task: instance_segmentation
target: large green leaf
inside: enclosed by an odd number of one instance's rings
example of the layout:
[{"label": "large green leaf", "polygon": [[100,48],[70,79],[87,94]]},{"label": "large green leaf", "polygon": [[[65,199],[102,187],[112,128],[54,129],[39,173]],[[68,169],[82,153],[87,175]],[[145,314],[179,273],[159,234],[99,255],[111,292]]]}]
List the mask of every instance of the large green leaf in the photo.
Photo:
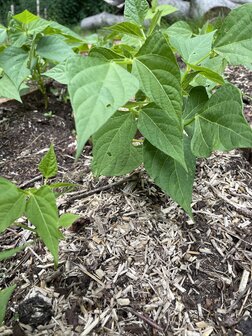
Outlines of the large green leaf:
[{"label": "large green leaf", "polygon": [[149,6],[147,0],[126,0],[125,2],[124,17],[129,21],[131,21],[139,25],[142,25],[144,21],[146,15],[149,9]]},{"label": "large green leaf", "polygon": [[166,40],[160,32],[158,32],[150,36],[140,50],[133,62],[132,72],[139,80],[141,89],[151,100],[163,110],[164,117],[163,117],[167,124],[171,124],[174,130],[172,136],[170,136],[170,141],[173,145],[176,137],[176,153],[174,152],[173,147],[167,148],[171,156],[185,166],[183,150],[183,134],[181,118],[182,112],[182,100],[180,71],[173,54]]},{"label": "large green leaf", "polygon": [[25,194],[20,190],[11,182],[5,179],[0,177],[0,233],[10,226],[14,221],[23,215],[25,209],[26,199]]},{"label": "large green leaf", "polygon": [[206,67],[189,64],[188,64],[191,68],[192,69],[203,76],[204,77],[210,80],[215,83],[217,83],[221,85],[223,85],[225,82],[222,76],[216,72]]},{"label": "large green leaf", "polygon": [[109,27],[108,29],[113,31],[117,33],[123,34],[130,35],[144,39],[144,35],[143,32],[138,25],[132,22],[122,22],[115,25]]},{"label": "large green leaf", "polygon": [[184,145],[188,171],[187,171],[175,160],[169,156],[165,154],[152,145],[147,141],[144,142],[144,147],[143,151],[144,155],[144,165],[147,172],[157,185],[175,201],[192,217],[191,203],[192,199],[192,191],[195,172],[195,158],[192,154],[190,148],[190,143],[189,138],[185,137]]},{"label": "large green leaf", "polygon": [[58,251],[59,239],[62,238],[62,235],[58,228],[58,219],[59,221],[58,213],[55,196],[51,189],[47,186],[43,186],[37,191],[30,195],[30,198],[27,203],[26,212],[27,217],[36,228],[36,231],[53,256],[56,267],[58,263]]},{"label": "large green leaf", "polygon": [[57,175],[58,169],[56,154],[55,153],[53,144],[51,144],[49,149],[48,151],[43,157],[40,162],[38,167],[43,177],[47,179]]},{"label": "large green leaf", "polygon": [[102,47],[94,47],[90,50],[89,55],[90,56],[103,59],[106,60],[121,59],[125,56],[119,54],[108,48]]},{"label": "large green leaf", "polygon": [[186,99],[184,110],[183,114],[184,122],[185,123],[191,120],[196,116],[194,115],[201,113],[202,110],[207,101],[209,100],[208,97],[205,87],[199,86],[191,89],[189,95]]},{"label": "large green leaf", "polygon": [[169,37],[175,37],[173,36],[179,37],[184,36],[182,37],[189,38],[193,35],[193,34],[192,30],[188,23],[184,21],[177,21],[169,27],[166,31]]},{"label": "large green leaf", "polygon": [[8,98],[11,99],[15,99],[21,102],[22,102],[19,92],[15,85],[6,74],[0,80],[0,97]]},{"label": "large green leaf", "polygon": [[73,58],[71,62],[67,64],[68,77],[70,78],[69,85],[69,91],[72,105],[74,109],[78,143],[77,152],[77,156],[79,156],[88,138],[96,132],[113,114],[118,108],[122,106],[131,98],[135,95],[139,88],[139,83],[137,79],[121,67],[113,62],[105,63],[98,59],[91,56],[81,60]]},{"label": "large green leaf", "polygon": [[170,36],[170,42],[172,46],[176,49],[186,63],[194,64],[198,64],[203,58],[209,54],[212,48],[212,44],[213,38],[215,31],[207,34],[201,35],[195,36],[197,37],[189,38],[184,36],[180,36],[174,35],[175,36]]},{"label": "large green leaf", "polygon": [[7,31],[6,27],[5,27],[1,25],[0,26],[0,44],[4,44],[5,40],[6,40],[8,35],[7,36]]},{"label": "large green leaf", "polygon": [[30,35],[36,35],[43,32],[50,24],[50,21],[44,20],[46,19],[39,18],[36,20],[34,20],[27,24],[27,33]]},{"label": "large green leaf", "polygon": [[243,108],[241,94],[237,88],[230,84],[226,84],[214,93],[210,99],[205,105],[200,113],[195,115],[195,121],[194,132],[192,140],[192,150],[195,156],[202,157],[208,157],[212,151],[217,150],[228,151],[235,148],[252,147],[252,129],[246,121],[243,114]]},{"label": "large green leaf", "polygon": [[53,35],[51,36],[44,36],[39,40],[36,51],[43,58],[58,62],[62,62],[68,58],[69,57],[74,55],[74,53],[70,46],[65,42],[63,37],[58,35]]},{"label": "large green leaf", "polygon": [[13,16],[14,19],[24,24],[28,24],[31,23],[31,22],[39,19],[39,17],[33,14],[27,10],[24,10],[24,11],[18,14]]},{"label": "large green leaf", "polygon": [[4,72],[15,85],[17,89],[19,88],[21,83],[30,75],[30,71],[27,67],[28,57],[28,52],[23,50],[23,49],[11,46],[7,48],[0,54],[0,67],[3,68]]},{"label": "large green leaf", "polygon": [[139,115],[138,122],[138,127],[140,131],[147,140],[154,146],[168,155],[172,157],[183,164],[185,162],[180,160],[184,157],[183,152],[183,146],[181,149],[180,132],[180,128],[175,120],[171,119],[168,114],[156,105],[152,103],[143,108]]},{"label": "large green leaf", "polygon": [[92,169],[95,175],[100,175],[115,176],[127,174],[137,167],[142,163],[142,148],[138,148],[132,145],[132,140],[137,131],[137,127],[134,115],[130,112],[118,111],[108,120],[106,124],[101,127],[98,132],[95,133],[93,137],[93,156]]},{"label": "large green leaf", "polygon": [[[84,40],[81,36],[69,28],[54,21],[48,21],[50,27],[49,26],[47,33],[53,33],[60,34],[69,39],[69,40],[73,40],[81,42],[85,41]],[[53,29],[54,30],[53,32],[49,30],[49,28]],[[85,40],[87,39],[86,37]]]},{"label": "large green leaf", "polygon": [[13,285],[13,286],[5,288],[6,289],[0,290],[0,303],[1,301],[0,310],[0,326],[1,326],[4,320],[5,316],[5,314],[8,302],[12,294],[16,287],[16,285]]},{"label": "large green leaf", "polygon": [[63,62],[56,65],[56,66],[50,69],[43,73],[43,75],[48,77],[52,78],[58,82],[62,84],[67,84],[68,82],[67,77],[66,79],[65,62]]},{"label": "large green leaf", "polygon": [[252,4],[246,4],[236,9],[232,10],[229,15],[225,19],[223,24],[217,33],[217,37],[213,45],[215,51],[223,57],[227,59],[229,63],[236,65],[237,64],[242,64],[251,63],[252,55]]}]

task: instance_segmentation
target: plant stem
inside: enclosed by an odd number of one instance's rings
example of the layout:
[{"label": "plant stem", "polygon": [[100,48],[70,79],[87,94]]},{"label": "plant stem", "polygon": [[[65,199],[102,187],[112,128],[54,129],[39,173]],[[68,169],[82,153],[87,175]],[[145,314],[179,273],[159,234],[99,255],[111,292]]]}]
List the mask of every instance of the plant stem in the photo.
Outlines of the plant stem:
[{"label": "plant stem", "polygon": [[39,63],[38,62],[36,66],[37,74],[36,78],[38,85],[39,89],[43,95],[44,97],[44,104],[46,111],[48,108],[48,98],[45,85],[41,75],[41,71]]},{"label": "plant stem", "polygon": [[134,60],[127,58],[123,59],[118,59],[114,60],[115,62],[115,63],[119,64],[123,64],[130,65],[134,62],[132,61]]}]

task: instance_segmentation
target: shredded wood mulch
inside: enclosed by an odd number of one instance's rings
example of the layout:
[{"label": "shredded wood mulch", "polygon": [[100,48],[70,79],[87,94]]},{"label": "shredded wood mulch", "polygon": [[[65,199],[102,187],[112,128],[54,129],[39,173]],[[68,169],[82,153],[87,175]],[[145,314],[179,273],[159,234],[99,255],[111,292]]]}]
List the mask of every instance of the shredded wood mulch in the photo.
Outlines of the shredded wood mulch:
[{"label": "shredded wood mulch", "polygon": [[[35,113],[40,97],[26,97],[25,107],[13,102],[4,103],[0,106],[1,114],[0,166],[1,174],[25,188],[42,183],[36,167],[44,152],[48,149],[50,142],[54,142],[59,162],[59,179],[80,184],[78,190],[72,190],[58,198],[59,211],[77,213],[81,216],[65,234],[65,240],[60,243],[59,269],[55,270],[51,256],[41,243],[37,242],[13,258],[1,263],[0,278],[0,287],[18,284],[12,297],[6,317],[6,326],[0,328],[0,335],[72,335],[123,335],[127,336],[136,335],[179,335],[187,336],[252,335],[252,166],[240,150],[224,153],[216,153],[206,160],[198,160],[197,171],[193,196],[194,222],[156,186],[150,181],[142,168],[127,177],[94,179],[90,173],[91,149],[88,144],[79,162],[74,163],[74,138],[72,134],[73,127],[70,106],[51,94],[50,101],[54,116],[49,119],[43,115],[43,106]],[[248,97],[252,98],[252,73],[243,68],[230,68],[227,73],[228,77],[239,86]],[[1,249],[14,247],[31,239],[30,234],[13,227],[0,236]],[[252,102],[249,98],[245,106],[245,115],[252,123]]]}]

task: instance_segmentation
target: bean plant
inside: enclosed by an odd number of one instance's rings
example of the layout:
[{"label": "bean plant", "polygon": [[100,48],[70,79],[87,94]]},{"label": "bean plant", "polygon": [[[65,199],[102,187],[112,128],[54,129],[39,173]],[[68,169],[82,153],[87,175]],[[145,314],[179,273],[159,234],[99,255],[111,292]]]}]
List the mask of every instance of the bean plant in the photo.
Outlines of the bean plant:
[{"label": "bean plant", "polygon": [[[0,96],[21,100],[21,93],[31,78],[35,79],[43,92],[44,78],[49,77],[67,86],[73,110],[77,135],[77,145],[76,158],[80,156],[87,141],[91,138],[93,147],[92,171],[95,176],[117,176],[127,174],[142,165],[155,183],[193,218],[191,205],[196,163],[196,158],[207,158],[215,151],[229,151],[236,148],[252,148],[252,129],[243,116],[243,103],[241,91],[226,80],[223,74],[227,65],[242,65],[252,68],[252,4],[245,4],[230,12],[218,29],[205,25],[196,35],[185,21],[179,21],[166,28],[160,26],[161,18],[177,10],[171,6],[158,6],[157,1],[152,1],[151,8],[146,0],[125,0],[125,21],[107,28],[103,40],[90,46],[80,37],[65,27],[54,22],[44,20],[26,11],[11,17],[8,27],[0,28],[0,65],[1,69]],[[56,267],[58,260],[58,244],[62,236],[59,227],[71,224],[75,217],[59,217],[52,185],[45,184],[40,188],[19,189],[11,182],[0,178],[0,233],[6,229],[21,216],[25,215],[33,225],[32,230],[45,244],[53,256]],[[52,147],[40,168],[46,180],[51,176],[48,172],[55,165]],[[14,287],[10,287],[0,292],[0,300],[6,303],[0,312],[0,324],[3,319],[5,307]],[[18,251],[5,251],[9,257]]]}]

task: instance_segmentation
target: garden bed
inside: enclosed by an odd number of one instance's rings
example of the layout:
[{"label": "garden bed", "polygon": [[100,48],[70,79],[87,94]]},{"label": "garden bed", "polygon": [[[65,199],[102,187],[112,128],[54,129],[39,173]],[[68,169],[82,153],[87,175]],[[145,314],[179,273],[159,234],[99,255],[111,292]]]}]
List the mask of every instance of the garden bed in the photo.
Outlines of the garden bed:
[{"label": "garden bed", "polygon": [[[70,104],[64,101],[65,93],[62,87],[49,84],[49,113],[45,114],[42,97],[38,91],[25,96],[23,105],[14,101],[2,103],[0,107],[0,175],[9,179],[22,187],[31,187],[42,182],[37,167],[38,162],[53,142],[59,164],[58,180],[73,182],[79,184],[79,191],[66,194],[58,199],[59,210],[81,214],[81,218],[65,233],[66,239],[60,243],[59,269],[55,270],[51,256],[41,244],[32,245],[16,257],[1,263],[0,287],[18,284],[8,308],[5,327],[0,328],[0,335],[193,335],[235,335],[239,330],[241,335],[252,336],[252,284],[251,280],[252,254],[252,167],[240,150],[212,155],[209,159],[198,161],[193,200],[195,222],[189,219],[181,209],[158,189],[141,169],[127,178],[106,178],[94,179],[90,173],[91,146],[87,145],[80,159],[75,163],[74,158],[75,143],[74,126]],[[38,295],[51,305],[52,316],[49,322],[34,329],[33,315],[36,309],[36,300],[32,301],[26,324],[15,322],[18,311],[22,313],[22,301],[34,295]],[[230,68],[226,75],[248,96],[252,97],[252,73],[242,68]],[[0,248],[10,248],[29,240],[29,235],[14,227],[0,236]],[[245,115],[252,124],[252,101],[245,98]]]}]

